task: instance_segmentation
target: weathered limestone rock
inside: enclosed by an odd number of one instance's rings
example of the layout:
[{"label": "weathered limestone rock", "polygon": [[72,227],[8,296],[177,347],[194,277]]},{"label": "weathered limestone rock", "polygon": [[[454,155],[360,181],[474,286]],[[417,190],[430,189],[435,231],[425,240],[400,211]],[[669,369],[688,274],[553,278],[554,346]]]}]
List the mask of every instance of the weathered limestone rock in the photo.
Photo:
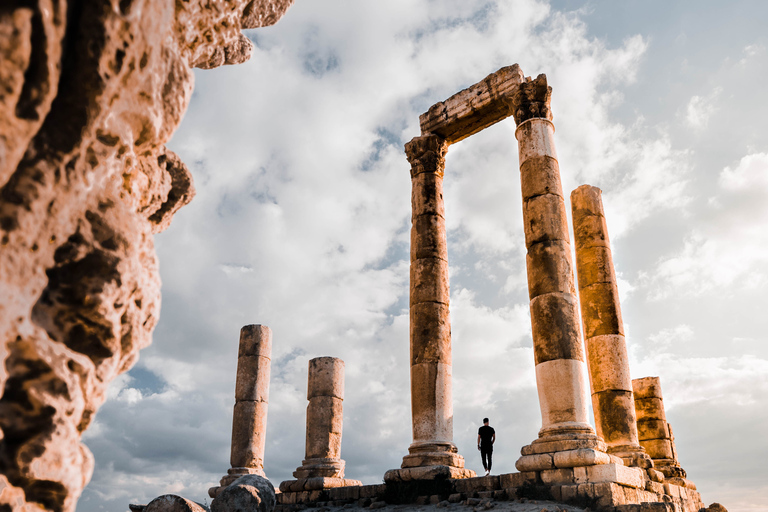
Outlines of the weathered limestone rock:
[{"label": "weathered limestone rock", "polygon": [[622,458],[627,465],[649,468],[654,465],[638,441],[636,417],[626,342],[624,336],[616,279],[602,202],[601,189],[583,184],[571,193],[571,200],[576,251],[576,262],[590,381],[593,408],[597,435],[605,440],[608,452]]},{"label": "weathered limestone rock", "polygon": [[276,500],[275,489],[269,480],[262,476],[254,474],[250,474],[239,477],[227,487],[221,491],[211,504],[211,512],[239,512],[243,511],[258,512],[271,512],[275,509]]},{"label": "weathered limestone rock", "polygon": [[4,290],[0,313],[0,430],[0,483],[5,485],[0,504],[71,512],[93,469],[93,458],[79,440],[104,398],[108,383],[135,363],[140,349],[148,345],[159,313],[160,285],[152,235],[168,226],[174,213],[194,196],[190,173],[181,161],[164,146],[179,123],[191,97],[193,82],[191,67],[240,62],[248,55],[241,27],[276,21],[293,0],[238,0],[224,2],[135,0],[131,2],[44,0],[37,2],[11,2],[0,10],[0,202],[0,284]]},{"label": "weathered limestone rock", "polygon": [[[549,106],[551,93],[544,74],[533,80],[528,80],[517,88],[508,102],[517,124],[516,137],[519,144],[519,158],[523,198],[523,214],[527,252],[526,258],[537,385],[542,416],[542,427],[537,440],[521,451],[522,456],[515,465],[519,471],[537,471],[559,467],[555,457],[561,451],[569,455],[558,455],[560,466],[571,467],[610,463],[613,459],[604,453],[605,445],[595,434],[588,421],[584,350],[580,335],[566,214],[554,141],[554,127]],[[559,446],[558,441],[581,441],[582,447],[573,450],[570,443]],[[535,445],[545,444],[553,453],[542,453]]]},{"label": "weathered limestone rock", "polygon": [[154,499],[144,508],[144,512],[205,512],[206,510],[203,506],[198,503],[191,501],[179,496],[170,494],[160,496]]},{"label": "weathered limestone rock", "polygon": [[646,377],[632,380],[634,398],[637,415],[637,425],[639,441],[653,461],[655,469],[662,472],[668,478],[686,478],[686,472],[678,463],[671,426],[667,422],[660,383],[660,379],[656,377]]},{"label": "weathered limestone rock", "polygon": [[210,488],[207,494],[214,499],[225,488],[244,475],[256,475],[264,477],[263,462],[265,446],[272,345],[272,331],[265,325],[247,325],[241,328],[239,346],[231,450],[231,467],[221,480],[219,486]]},{"label": "weathered limestone rock", "polygon": [[345,461],[340,458],[343,421],[344,375],[344,362],[340,359],[332,357],[318,357],[309,361],[308,382],[308,391],[307,396],[309,403],[307,408],[305,458],[293,474],[298,480],[285,481],[280,484],[280,492],[295,492],[321,489],[325,488],[361,485],[360,481],[344,478]]}]

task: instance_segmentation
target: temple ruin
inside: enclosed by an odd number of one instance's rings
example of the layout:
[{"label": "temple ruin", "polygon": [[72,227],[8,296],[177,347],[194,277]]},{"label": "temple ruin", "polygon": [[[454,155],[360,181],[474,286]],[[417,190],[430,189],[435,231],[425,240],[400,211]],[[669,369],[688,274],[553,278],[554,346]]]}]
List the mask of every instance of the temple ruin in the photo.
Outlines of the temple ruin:
[{"label": "temple ruin", "polygon": [[[420,117],[421,134],[405,145],[413,182],[410,272],[410,364],[412,441],[400,467],[384,474],[385,484],[367,485],[345,478],[341,445],[344,390],[343,361],[328,356],[309,361],[305,458],[277,495],[277,507],[284,512],[311,504],[429,503],[534,497],[622,512],[652,511],[697,512],[705,506],[678,460],[657,376],[631,380],[611,253],[599,189],[581,186],[572,196],[579,294],[575,285],[569,234],[550,109],[551,90],[544,75],[531,80],[515,65],[504,68],[431,108]],[[293,0],[178,1],[44,2],[12,2],[0,10],[0,212],[0,270],[8,299],[0,305],[3,370],[0,374],[0,506],[5,510],[72,511],[93,470],[93,457],[79,439],[105,398],[107,385],[136,362],[140,350],[148,345],[158,316],[161,289],[152,236],[168,227],[175,212],[194,197],[192,177],[182,160],[165,146],[183,116],[193,92],[193,68],[208,69],[247,61],[253,46],[240,30],[273,25],[284,15]],[[442,183],[448,146],[512,116],[517,124],[527,268],[537,387],[542,420],[538,438],[522,448],[516,473],[478,478],[467,468],[453,441],[452,367],[447,248]],[[236,486],[267,512],[276,506],[273,487],[263,476],[272,340],[268,327],[252,324],[241,329],[229,471],[210,492],[214,510],[227,510],[226,498]],[[185,498],[163,496],[135,510],[204,510]],[[591,427],[587,414],[591,394],[596,430]]]}]

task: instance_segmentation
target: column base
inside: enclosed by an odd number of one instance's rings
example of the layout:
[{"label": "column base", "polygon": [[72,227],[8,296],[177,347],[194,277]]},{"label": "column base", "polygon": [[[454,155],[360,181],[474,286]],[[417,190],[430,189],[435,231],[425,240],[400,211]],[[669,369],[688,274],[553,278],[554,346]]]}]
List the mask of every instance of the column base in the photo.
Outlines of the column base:
[{"label": "column base", "polygon": [[321,490],[341,487],[360,486],[362,485],[361,481],[343,478],[325,477],[311,477],[307,478],[299,478],[295,480],[282,481],[279,486],[280,492],[284,493]]},{"label": "column base", "polygon": [[397,481],[455,479],[470,478],[476,476],[475,472],[464,468],[464,458],[457,453],[457,447],[452,442],[430,441],[420,441],[411,444],[408,455],[404,456],[401,468],[388,471],[384,476],[385,481]]},{"label": "column base", "polygon": [[208,496],[215,499],[222,490],[233,483],[236,480],[242,476],[254,474],[267,478],[262,468],[237,467],[228,469],[228,474],[221,478],[219,486],[208,488]]},{"label": "column base", "polygon": [[565,468],[582,467],[603,464],[612,464],[624,465],[623,459],[607,453],[607,447],[603,440],[596,435],[589,424],[574,422],[567,422],[540,429],[539,438],[521,449],[521,456],[516,462],[516,467],[519,472],[538,471]]},{"label": "column base", "polygon": [[293,472],[293,476],[299,479],[305,479],[321,477],[329,478],[344,479],[345,460],[333,458],[311,458],[302,461],[302,465]]}]

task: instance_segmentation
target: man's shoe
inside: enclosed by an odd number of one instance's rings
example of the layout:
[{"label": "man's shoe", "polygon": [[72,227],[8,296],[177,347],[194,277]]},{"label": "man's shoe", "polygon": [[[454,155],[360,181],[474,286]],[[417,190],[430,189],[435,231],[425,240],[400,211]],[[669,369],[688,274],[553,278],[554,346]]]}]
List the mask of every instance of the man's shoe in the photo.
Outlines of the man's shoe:
[{"label": "man's shoe", "polygon": [[490,472],[490,470],[486,470],[485,472],[485,476],[489,476]]}]

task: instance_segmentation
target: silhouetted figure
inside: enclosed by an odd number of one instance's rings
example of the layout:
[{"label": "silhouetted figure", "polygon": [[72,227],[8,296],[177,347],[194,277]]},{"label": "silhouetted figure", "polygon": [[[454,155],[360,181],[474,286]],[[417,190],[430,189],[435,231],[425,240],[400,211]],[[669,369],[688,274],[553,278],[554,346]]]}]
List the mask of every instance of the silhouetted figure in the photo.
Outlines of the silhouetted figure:
[{"label": "silhouetted figure", "polygon": [[489,426],[489,418],[483,418],[483,426],[480,427],[478,431],[478,449],[481,453],[482,463],[485,470],[485,476],[489,476],[492,466],[492,461],[493,445],[495,441],[495,430]]}]

